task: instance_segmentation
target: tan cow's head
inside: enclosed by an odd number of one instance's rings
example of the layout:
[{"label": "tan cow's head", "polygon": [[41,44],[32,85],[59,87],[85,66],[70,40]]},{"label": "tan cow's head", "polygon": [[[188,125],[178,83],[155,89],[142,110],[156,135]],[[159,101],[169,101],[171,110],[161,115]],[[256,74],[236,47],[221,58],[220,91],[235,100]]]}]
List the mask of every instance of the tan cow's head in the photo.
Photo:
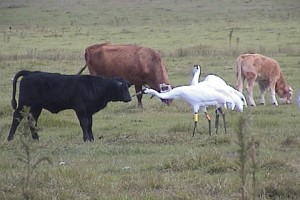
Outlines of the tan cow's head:
[{"label": "tan cow's head", "polygon": [[286,86],[286,87],[278,89],[276,92],[281,99],[282,97],[282,100],[283,102],[288,104],[292,103],[292,98],[293,90],[290,86]]}]

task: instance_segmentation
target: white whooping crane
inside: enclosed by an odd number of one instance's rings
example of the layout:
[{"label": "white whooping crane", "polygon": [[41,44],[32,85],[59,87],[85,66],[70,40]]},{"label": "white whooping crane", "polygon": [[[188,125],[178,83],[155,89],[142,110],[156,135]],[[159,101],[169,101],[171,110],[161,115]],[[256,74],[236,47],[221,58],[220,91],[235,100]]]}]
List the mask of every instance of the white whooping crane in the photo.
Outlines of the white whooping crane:
[{"label": "white whooping crane", "polygon": [[[230,86],[221,78],[218,76],[214,75],[210,75],[206,76],[204,80],[200,82],[199,81],[199,77],[201,73],[201,67],[198,65],[194,65],[193,73],[193,77],[191,83],[191,85],[200,85],[203,87],[207,87],[212,88],[226,96],[230,96],[234,102],[234,106],[238,111],[242,112],[243,110],[243,106],[247,106],[245,97],[242,93]],[[215,125],[216,135],[218,131],[219,122],[219,118],[220,112],[222,115],[224,124],[225,134],[226,132],[226,126],[225,115],[223,111],[222,110],[221,105],[219,108],[217,105],[216,112],[216,118]],[[209,124],[209,130],[211,125],[210,119],[211,120],[206,111],[206,108],[203,108],[203,112],[204,111]]]},{"label": "white whooping crane", "polygon": [[[194,65],[194,67],[192,71],[192,79],[190,83],[190,85],[195,85],[199,83],[199,81],[201,73],[201,66],[199,65]],[[211,119],[207,112],[206,107],[203,107],[199,109],[204,112],[209,125],[209,133],[211,136]],[[194,120],[198,120],[196,117]]]},{"label": "white whooping crane", "polygon": [[[160,98],[161,99],[176,99],[181,98],[192,106],[194,113],[194,122],[193,135],[194,137],[196,127],[197,127],[198,118],[198,114],[199,110],[205,113],[207,105],[208,106],[215,106],[220,107],[224,105],[226,106],[228,103],[232,106],[231,109],[233,109],[235,105],[235,104],[231,97],[227,95],[227,96],[210,87],[204,86],[206,85],[196,84],[197,85],[182,86],[176,87],[171,90],[164,93],[160,93],[152,89],[146,88],[143,91],[144,94],[150,94]],[[209,129],[210,133],[211,135],[211,129],[210,131]]]},{"label": "white whooping crane", "polygon": [[201,74],[201,66],[199,65],[194,65],[193,71],[192,72],[192,76],[193,76],[191,81],[190,84],[190,85],[194,85],[198,83],[199,83],[199,79]]}]

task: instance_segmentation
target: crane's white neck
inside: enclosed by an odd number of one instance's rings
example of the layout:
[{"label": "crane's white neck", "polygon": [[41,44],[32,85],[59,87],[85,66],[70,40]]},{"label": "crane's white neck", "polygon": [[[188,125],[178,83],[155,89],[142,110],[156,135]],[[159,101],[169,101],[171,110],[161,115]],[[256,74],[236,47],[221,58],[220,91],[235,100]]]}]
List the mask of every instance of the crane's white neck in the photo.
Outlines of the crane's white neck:
[{"label": "crane's white neck", "polygon": [[199,81],[199,77],[201,72],[200,67],[198,67],[194,69],[193,73],[193,77],[191,81],[191,84],[189,85],[194,85],[198,83]]}]

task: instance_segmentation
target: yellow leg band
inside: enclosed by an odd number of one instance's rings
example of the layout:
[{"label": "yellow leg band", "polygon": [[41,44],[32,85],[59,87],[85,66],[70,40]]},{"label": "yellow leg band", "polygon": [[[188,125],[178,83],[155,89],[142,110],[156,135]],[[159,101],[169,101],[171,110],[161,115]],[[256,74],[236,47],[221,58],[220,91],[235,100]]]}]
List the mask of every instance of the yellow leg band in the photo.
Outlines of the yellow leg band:
[{"label": "yellow leg band", "polygon": [[194,121],[198,121],[199,117],[198,113],[195,113],[194,116]]}]

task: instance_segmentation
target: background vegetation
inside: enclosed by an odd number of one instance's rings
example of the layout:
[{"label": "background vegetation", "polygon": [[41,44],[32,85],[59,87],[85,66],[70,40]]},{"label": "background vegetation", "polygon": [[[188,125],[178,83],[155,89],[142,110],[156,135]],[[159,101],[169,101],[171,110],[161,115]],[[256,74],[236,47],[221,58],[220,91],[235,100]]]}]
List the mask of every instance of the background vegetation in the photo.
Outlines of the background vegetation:
[{"label": "background vegetation", "polygon": [[[92,0],[88,1],[70,0],[59,1],[37,0],[0,0],[0,149],[0,199],[205,199],[240,199],[244,193],[245,198],[270,199],[300,199],[300,162],[299,109],[296,102],[300,83],[299,75],[300,57],[300,2],[296,0],[242,0],[228,0],[224,1],[212,0],[190,0],[186,1],[174,0],[116,0],[112,1]],[[267,105],[247,108],[243,114],[227,110],[228,134],[224,135],[221,128],[220,134],[209,137],[205,116],[201,117],[197,135],[192,139],[193,114],[190,107],[179,99],[169,107],[162,105],[158,99],[144,98],[144,109],[138,109],[136,98],[128,103],[112,103],[105,109],[94,115],[93,129],[96,140],[92,143],[83,143],[81,130],[74,111],[65,111],[55,115],[44,110],[39,121],[40,141],[24,145],[31,147],[31,152],[26,154],[18,136],[11,142],[6,141],[12,118],[12,109],[10,105],[11,91],[11,79],[18,70],[23,69],[74,74],[84,65],[84,49],[89,45],[102,42],[139,44],[159,50],[168,69],[170,81],[174,85],[188,84],[191,78],[191,71],[194,64],[201,64],[203,77],[209,73],[218,74],[230,84],[235,85],[234,65],[235,57],[244,52],[258,52],[275,58],[280,64],[286,80],[293,87],[295,95],[293,104],[277,106]],[[250,146],[255,146],[256,152],[245,156],[245,166],[241,165],[241,156]],[[27,155],[26,160],[33,163],[20,162],[20,155]],[[253,190],[252,180],[253,171],[255,175],[256,190]],[[244,134],[245,138],[241,140],[235,133]],[[39,158],[50,161],[40,163]],[[244,191],[240,191],[244,179]],[[22,135],[21,127],[17,135]],[[256,159],[251,165],[251,158]],[[258,92],[256,87],[256,100]],[[244,121],[240,121],[241,115]]]}]

